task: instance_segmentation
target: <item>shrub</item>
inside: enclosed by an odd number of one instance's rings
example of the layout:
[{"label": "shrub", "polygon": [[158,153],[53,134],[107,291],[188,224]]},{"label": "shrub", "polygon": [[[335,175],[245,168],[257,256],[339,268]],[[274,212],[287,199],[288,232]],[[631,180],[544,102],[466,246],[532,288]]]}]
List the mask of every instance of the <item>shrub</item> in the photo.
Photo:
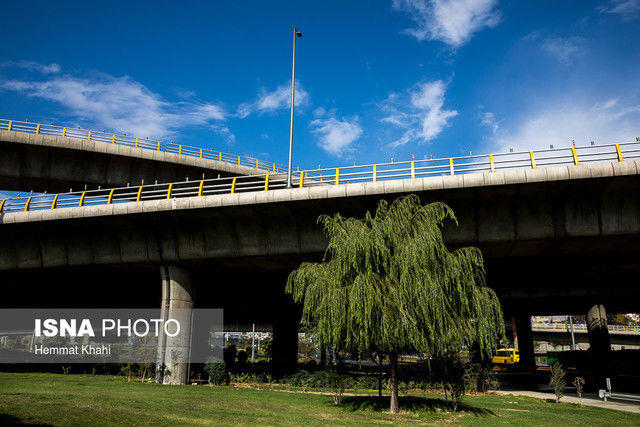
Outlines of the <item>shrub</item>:
[{"label": "shrub", "polygon": [[247,363],[248,357],[248,355],[246,351],[245,350],[241,350],[237,353],[236,360],[239,365],[243,365]]},{"label": "shrub", "polygon": [[340,374],[334,371],[329,371],[326,376],[328,384],[332,391],[332,399],[333,403],[337,406],[341,405],[343,397],[343,394],[349,382],[346,376]]},{"label": "shrub", "polygon": [[234,363],[236,357],[237,351],[236,346],[233,344],[229,344],[224,348],[223,353],[223,358],[224,362],[227,366],[228,367],[232,367]]},{"label": "shrub", "polygon": [[205,365],[206,372],[209,374],[209,380],[211,384],[218,385],[228,385],[230,380],[229,374],[225,363],[217,361],[213,361],[211,362],[207,362]]},{"label": "shrub", "polygon": [[556,396],[556,403],[558,403],[563,396],[563,392],[566,385],[565,378],[566,373],[559,362],[555,362],[551,367],[551,376],[549,385],[552,387]]}]

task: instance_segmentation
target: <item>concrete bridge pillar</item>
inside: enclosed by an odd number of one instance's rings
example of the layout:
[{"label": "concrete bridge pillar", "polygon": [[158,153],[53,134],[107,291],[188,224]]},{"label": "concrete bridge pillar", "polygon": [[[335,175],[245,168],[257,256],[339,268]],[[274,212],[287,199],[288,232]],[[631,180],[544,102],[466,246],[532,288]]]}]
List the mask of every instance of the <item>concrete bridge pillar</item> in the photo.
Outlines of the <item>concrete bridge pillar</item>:
[{"label": "concrete bridge pillar", "polygon": [[189,378],[189,359],[191,347],[191,323],[193,304],[193,288],[189,272],[179,266],[161,266],[162,290],[161,316],[163,320],[175,319],[180,323],[181,333],[175,337],[162,334],[159,338],[158,345],[158,354],[156,374],[156,381],[165,384],[186,384]]},{"label": "concrete bridge pillar", "polygon": [[515,317],[515,322],[514,339],[517,343],[517,347],[520,358],[519,364],[521,368],[528,369],[535,369],[536,365],[535,359],[534,344],[531,323],[531,313],[527,312],[520,312]]},{"label": "concrete bridge pillar", "polygon": [[610,356],[611,348],[607,320],[606,311],[603,305],[594,305],[587,311],[587,327],[589,336],[590,348],[590,354],[594,379],[597,389],[606,388],[606,378],[611,376],[611,365]]},{"label": "concrete bridge pillar", "polygon": [[274,376],[278,377],[296,372],[298,351],[298,318],[295,304],[289,296],[282,295],[279,299],[273,326],[273,351],[272,356],[273,372]]}]

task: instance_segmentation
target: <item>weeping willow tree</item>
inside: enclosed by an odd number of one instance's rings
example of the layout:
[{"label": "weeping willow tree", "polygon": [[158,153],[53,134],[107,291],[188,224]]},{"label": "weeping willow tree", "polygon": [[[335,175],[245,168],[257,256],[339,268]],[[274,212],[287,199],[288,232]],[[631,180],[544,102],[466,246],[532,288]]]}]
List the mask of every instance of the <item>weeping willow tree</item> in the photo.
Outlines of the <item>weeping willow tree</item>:
[{"label": "weeping willow tree", "polygon": [[404,353],[421,353],[435,355],[475,345],[486,354],[491,353],[504,333],[501,308],[495,293],[486,286],[482,255],[478,248],[464,247],[451,252],[444,243],[441,229],[446,220],[457,221],[452,209],[444,203],[421,204],[417,196],[412,195],[398,199],[391,204],[381,200],[373,217],[368,211],[364,219],[322,216],[318,220],[328,238],[328,246],[323,261],[318,263],[304,263],[289,275],[287,289],[295,301],[303,305],[302,323],[313,330],[321,342],[334,350],[383,355],[389,358],[391,367],[391,413],[398,412],[398,380],[397,365],[398,355]]}]

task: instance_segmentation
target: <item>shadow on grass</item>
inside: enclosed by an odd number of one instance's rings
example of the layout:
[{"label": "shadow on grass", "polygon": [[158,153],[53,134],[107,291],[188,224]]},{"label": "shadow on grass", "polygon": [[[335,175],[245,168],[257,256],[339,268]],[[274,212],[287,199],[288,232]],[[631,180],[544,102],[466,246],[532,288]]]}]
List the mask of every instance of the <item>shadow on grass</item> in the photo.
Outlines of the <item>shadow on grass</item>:
[{"label": "shadow on grass", "polygon": [[[451,403],[441,399],[437,399],[414,396],[403,396],[399,398],[399,409],[402,411],[425,411],[429,412],[442,411],[452,411]],[[382,397],[376,396],[356,396],[354,397],[344,397],[342,403],[342,407],[350,411],[367,410],[371,410],[380,412],[385,411],[389,411],[390,399],[387,395]],[[476,416],[496,416],[493,411],[468,405],[463,402],[458,405],[458,412],[472,413]]]},{"label": "shadow on grass", "polygon": [[27,425],[27,424],[35,426],[48,426],[51,424],[35,424],[23,421],[23,420],[12,415],[1,413],[0,414],[0,425]]}]

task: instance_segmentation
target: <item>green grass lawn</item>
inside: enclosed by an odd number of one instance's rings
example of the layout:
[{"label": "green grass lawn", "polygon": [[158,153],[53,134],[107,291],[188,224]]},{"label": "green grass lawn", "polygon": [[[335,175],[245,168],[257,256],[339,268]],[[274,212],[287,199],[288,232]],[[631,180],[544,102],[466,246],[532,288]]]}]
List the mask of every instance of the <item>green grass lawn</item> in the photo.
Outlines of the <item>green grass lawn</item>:
[{"label": "green grass lawn", "polygon": [[59,425],[82,424],[212,424],[294,424],[417,423],[455,422],[472,424],[583,425],[640,425],[640,415],[561,403],[555,404],[531,398],[508,396],[482,395],[465,398],[460,413],[450,413],[441,395],[410,396],[401,398],[401,413],[397,415],[388,414],[388,400],[370,396],[345,397],[342,406],[336,408],[327,395],[244,387],[166,386],[153,384],[127,383],[125,379],[108,376],[0,373],[0,423],[26,423]]}]

